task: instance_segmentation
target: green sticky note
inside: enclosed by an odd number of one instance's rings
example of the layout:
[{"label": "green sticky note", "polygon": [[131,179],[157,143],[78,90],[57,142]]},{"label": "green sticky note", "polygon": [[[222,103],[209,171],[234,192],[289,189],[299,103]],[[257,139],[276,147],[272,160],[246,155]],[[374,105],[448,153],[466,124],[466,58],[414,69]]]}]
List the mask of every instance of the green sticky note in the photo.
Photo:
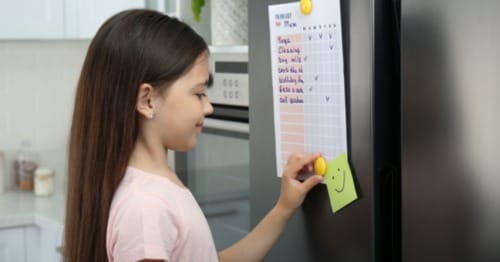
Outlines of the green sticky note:
[{"label": "green sticky note", "polygon": [[335,159],[329,162],[327,166],[327,170],[324,178],[326,182],[331,206],[333,213],[338,211],[350,203],[357,199],[357,193],[355,187],[353,177],[349,165],[347,155],[346,153],[343,153]]}]

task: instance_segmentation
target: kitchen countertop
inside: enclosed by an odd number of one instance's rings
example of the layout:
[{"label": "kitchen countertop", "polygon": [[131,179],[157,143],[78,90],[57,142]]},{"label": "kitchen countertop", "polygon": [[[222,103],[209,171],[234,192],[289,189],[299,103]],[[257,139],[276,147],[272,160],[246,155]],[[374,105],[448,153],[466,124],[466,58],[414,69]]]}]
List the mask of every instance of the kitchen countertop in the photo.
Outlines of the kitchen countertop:
[{"label": "kitchen countertop", "polygon": [[15,190],[0,194],[0,228],[19,227],[33,225],[44,227],[53,227],[51,228],[62,230],[64,224],[65,210],[65,195],[39,196],[35,196],[33,192],[24,192]]}]

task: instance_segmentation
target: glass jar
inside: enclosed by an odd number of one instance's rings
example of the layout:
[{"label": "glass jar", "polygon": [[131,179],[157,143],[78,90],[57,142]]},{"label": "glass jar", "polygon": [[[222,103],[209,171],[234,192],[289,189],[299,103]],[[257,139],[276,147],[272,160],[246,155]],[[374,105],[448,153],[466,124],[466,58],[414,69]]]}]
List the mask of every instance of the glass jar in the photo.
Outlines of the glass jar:
[{"label": "glass jar", "polygon": [[52,194],[54,190],[54,172],[53,170],[48,168],[41,167],[36,169],[35,173],[34,186],[34,191],[35,195],[42,196],[47,196]]},{"label": "glass jar", "polygon": [[32,191],[34,187],[34,173],[38,165],[35,160],[34,154],[29,151],[30,146],[29,142],[23,142],[21,149],[18,154],[14,162],[14,167],[15,185],[19,188],[23,190],[27,190]]}]

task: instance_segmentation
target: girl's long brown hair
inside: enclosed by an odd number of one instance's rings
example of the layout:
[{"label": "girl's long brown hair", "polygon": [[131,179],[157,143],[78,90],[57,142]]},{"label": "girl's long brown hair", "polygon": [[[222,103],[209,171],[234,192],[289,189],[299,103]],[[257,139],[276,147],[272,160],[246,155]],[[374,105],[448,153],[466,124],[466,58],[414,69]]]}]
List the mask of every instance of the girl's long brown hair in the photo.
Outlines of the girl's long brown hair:
[{"label": "girl's long brown hair", "polygon": [[139,115],[136,111],[136,101],[140,84],[149,83],[162,91],[189,69],[197,57],[207,50],[207,45],[202,38],[184,23],[154,11],[140,10],[127,10],[115,15],[103,24],[90,44],[82,69],[77,88],[69,142],[68,187],[63,253],[64,261],[107,261],[106,233],[109,210],[114,193],[123,177],[139,131]]}]

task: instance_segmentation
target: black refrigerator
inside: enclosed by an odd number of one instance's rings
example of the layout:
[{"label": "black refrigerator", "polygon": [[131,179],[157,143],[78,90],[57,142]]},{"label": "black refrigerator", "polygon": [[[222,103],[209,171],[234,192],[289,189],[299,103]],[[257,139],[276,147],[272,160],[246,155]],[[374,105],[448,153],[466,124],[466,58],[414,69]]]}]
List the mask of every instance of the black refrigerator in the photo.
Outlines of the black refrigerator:
[{"label": "black refrigerator", "polygon": [[[500,160],[500,143],[496,136],[500,128],[500,43],[500,1],[414,0],[340,0],[341,9],[349,159],[359,196],[358,200],[339,212],[332,215],[325,185],[319,185],[311,191],[268,256],[267,261],[500,261]],[[279,196],[280,180],[276,175],[268,5],[290,2],[275,0],[252,0],[248,2],[249,22],[250,140],[250,159],[251,223],[254,227],[272,207]]]},{"label": "black refrigerator", "polygon": [[402,247],[403,261],[482,261],[487,262],[500,261],[500,155],[500,143],[498,137],[500,126],[500,12],[500,1],[401,0],[401,55],[402,149],[401,153],[402,203]]}]

